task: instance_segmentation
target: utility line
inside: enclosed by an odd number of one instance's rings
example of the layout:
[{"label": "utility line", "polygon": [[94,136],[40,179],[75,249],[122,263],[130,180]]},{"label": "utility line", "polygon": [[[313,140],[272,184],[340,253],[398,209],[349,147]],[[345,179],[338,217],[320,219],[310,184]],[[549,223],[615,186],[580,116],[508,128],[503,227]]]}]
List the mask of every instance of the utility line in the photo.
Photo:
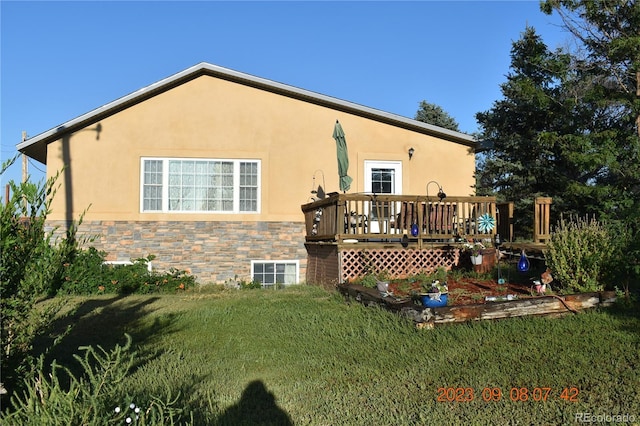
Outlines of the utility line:
[{"label": "utility line", "polygon": [[28,160],[28,161],[34,168],[42,173],[46,174],[46,171],[45,171],[41,169],[37,166],[34,163],[29,157]]}]

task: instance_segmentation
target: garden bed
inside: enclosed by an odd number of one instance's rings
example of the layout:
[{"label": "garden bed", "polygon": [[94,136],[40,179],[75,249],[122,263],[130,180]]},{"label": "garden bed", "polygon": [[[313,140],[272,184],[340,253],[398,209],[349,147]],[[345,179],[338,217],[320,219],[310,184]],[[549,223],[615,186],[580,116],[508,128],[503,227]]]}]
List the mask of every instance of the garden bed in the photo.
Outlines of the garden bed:
[{"label": "garden bed", "polygon": [[[518,298],[531,297],[531,286],[517,283],[509,283],[499,284],[497,280],[493,279],[485,279],[465,277],[461,277],[454,280],[450,279],[446,282],[449,289],[449,305],[461,305],[482,304],[487,303],[486,297],[499,299],[506,298],[510,295],[510,298]],[[419,293],[422,291],[420,283],[407,283],[400,281],[391,281],[389,285],[389,290],[391,296],[401,300],[411,298],[411,293]]]},{"label": "garden bed", "polygon": [[[433,308],[424,308],[416,298],[406,295],[384,294],[376,289],[356,284],[346,284],[339,286],[339,291],[349,300],[353,299],[366,305],[376,305],[402,314],[413,320],[417,326],[431,328],[436,325],[456,323],[478,320],[507,318],[536,315],[548,315],[555,316],[572,313],[574,314],[586,309],[614,304],[616,292],[595,292],[561,296],[553,295],[544,296],[532,295],[530,287],[520,284],[499,284],[492,280],[475,280],[471,277],[449,282],[450,301],[448,306]],[[388,286],[391,293],[399,288],[392,281]],[[516,296],[511,298],[507,301],[507,295]],[[404,293],[406,284],[399,293]],[[497,299],[489,301],[487,297]]]}]

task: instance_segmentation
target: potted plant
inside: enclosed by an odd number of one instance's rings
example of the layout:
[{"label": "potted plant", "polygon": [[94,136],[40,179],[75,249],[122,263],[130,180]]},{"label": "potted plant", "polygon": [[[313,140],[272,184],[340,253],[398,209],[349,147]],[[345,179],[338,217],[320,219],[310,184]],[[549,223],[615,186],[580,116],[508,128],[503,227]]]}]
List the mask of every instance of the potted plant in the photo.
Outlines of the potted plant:
[{"label": "potted plant", "polygon": [[442,283],[438,280],[434,280],[430,285],[422,285],[425,292],[421,294],[421,301],[424,307],[442,307],[447,305],[448,299],[448,287],[446,283]]},{"label": "potted plant", "polygon": [[482,264],[483,258],[482,250],[486,247],[480,242],[476,242],[472,240],[468,241],[464,244],[465,251],[469,253],[471,260],[472,265],[478,265]]}]

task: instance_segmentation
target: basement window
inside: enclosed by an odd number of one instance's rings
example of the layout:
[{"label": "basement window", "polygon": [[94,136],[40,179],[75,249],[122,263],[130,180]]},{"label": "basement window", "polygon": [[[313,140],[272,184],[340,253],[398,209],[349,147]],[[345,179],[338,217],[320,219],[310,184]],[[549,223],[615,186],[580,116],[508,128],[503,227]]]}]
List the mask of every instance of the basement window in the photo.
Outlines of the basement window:
[{"label": "basement window", "polygon": [[252,281],[256,281],[261,283],[263,287],[268,287],[273,286],[276,284],[282,284],[286,285],[298,283],[299,267],[299,261],[283,261],[261,260],[254,260],[256,261],[251,261]]}]

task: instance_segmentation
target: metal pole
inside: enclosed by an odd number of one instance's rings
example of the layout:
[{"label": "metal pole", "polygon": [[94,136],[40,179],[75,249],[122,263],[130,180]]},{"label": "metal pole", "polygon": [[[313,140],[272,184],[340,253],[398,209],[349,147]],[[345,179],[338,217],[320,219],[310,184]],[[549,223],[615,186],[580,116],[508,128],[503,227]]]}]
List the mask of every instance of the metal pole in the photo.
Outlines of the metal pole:
[{"label": "metal pole", "polygon": [[[27,158],[26,154],[22,153],[22,183],[26,183],[28,178],[27,162]],[[27,199],[25,194],[25,196],[23,196],[23,201],[25,212],[26,212],[28,207],[28,203]],[[22,142],[24,142],[27,138],[27,133],[26,131],[22,131]]]},{"label": "metal pole", "polygon": [[[22,152],[22,181],[24,184],[27,180],[28,172],[27,167],[28,167],[27,163],[27,159],[26,155]],[[22,142],[24,142],[27,138],[27,133],[26,131],[22,131]]]}]

